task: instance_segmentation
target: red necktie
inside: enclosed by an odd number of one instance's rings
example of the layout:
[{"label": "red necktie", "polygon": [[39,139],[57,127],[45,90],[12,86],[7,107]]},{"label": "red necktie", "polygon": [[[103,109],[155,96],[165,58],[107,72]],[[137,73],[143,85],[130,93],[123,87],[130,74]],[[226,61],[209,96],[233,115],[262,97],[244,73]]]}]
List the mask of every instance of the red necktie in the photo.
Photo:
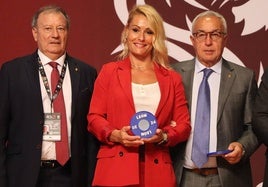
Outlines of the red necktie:
[{"label": "red necktie", "polygon": [[[63,93],[62,89],[61,89],[58,95],[53,102],[54,113],[55,112],[60,113],[61,115],[61,139],[60,141],[56,141],[56,158],[58,162],[62,165],[63,165],[68,161],[69,157],[68,137],[67,132],[67,123],[65,106],[64,101]],[[59,72],[57,68],[57,62],[50,62],[49,65],[52,66],[53,69],[51,73],[51,79],[52,93],[54,93],[54,91],[58,82],[60,75],[59,77]]]}]

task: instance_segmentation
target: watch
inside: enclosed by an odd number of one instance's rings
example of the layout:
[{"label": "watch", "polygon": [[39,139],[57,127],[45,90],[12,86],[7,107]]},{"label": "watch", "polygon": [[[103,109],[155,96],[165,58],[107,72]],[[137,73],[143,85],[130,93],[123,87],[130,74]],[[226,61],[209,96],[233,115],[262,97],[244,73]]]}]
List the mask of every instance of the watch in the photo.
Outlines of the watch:
[{"label": "watch", "polygon": [[245,154],[245,150],[243,145],[242,148],[242,158]]},{"label": "watch", "polygon": [[168,142],[168,137],[167,133],[163,133],[163,135],[162,133],[163,139],[157,144],[160,145],[164,144]]}]

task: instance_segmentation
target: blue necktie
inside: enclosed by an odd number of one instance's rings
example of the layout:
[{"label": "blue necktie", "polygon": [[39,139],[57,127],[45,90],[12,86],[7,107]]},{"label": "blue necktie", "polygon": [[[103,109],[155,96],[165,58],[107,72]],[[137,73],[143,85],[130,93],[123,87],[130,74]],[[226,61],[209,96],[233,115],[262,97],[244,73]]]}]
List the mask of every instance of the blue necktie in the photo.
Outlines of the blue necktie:
[{"label": "blue necktie", "polygon": [[192,160],[198,168],[201,168],[208,160],[207,154],[209,151],[209,145],[210,117],[210,90],[208,82],[208,78],[211,74],[214,71],[211,69],[203,69],[203,79],[200,85],[197,100],[196,113],[194,131],[193,139],[192,156]]}]

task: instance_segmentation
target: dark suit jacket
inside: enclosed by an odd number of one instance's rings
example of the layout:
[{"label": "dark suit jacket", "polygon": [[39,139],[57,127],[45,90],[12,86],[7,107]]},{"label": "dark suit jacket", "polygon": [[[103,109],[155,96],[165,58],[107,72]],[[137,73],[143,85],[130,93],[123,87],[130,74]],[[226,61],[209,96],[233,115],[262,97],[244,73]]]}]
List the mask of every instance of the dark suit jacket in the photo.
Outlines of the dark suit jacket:
[{"label": "dark suit jacket", "polygon": [[[258,148],[258,142],[256,137],[252,131],[251,125],[252,115],[252,107],[257,87],[253,71],[230,62],[223,59],[219,94],[217,124],[217,150],[225,150],[231,142],[238,141],[244,146],[245,154],[243,158],[239,163],[232,165],[220,157],[217,160],[218,170],[221,183],[223,187],[252,187],[252,182],[251,171],[249,159],[250,155]],[[191,110],[192,88],[195,64],[195,59],[188,61],[180,62],[173,64],[174,69],[182,75],[190,110]],[[180,183],[182,172],[185,150],[185,143],[177,147],[173,152],[173,156],[175,163],[175,170],[178,183]]]},{"label": "dark suit jacket", "polygon": [[[255,132],[258,138],[260,138],[261,142],[268,146],[268,69],[266,69],[262,77],[262,81],[259,88],[258,93],[256,97],[256,100],[254,108],[253,123],[253,129]],[[268,187],[268,152],[266,149],[266,163],[265,172],[264,176],[263,187]]]},{"label": "dark suit jacket", "polygon": [[[15,59],[7,63],[3,64],[0,73],[0,187],[35,187],[39,173],[42,144],[42,134],[44,117],[39,78],[39,74],[37,56],[37,52],[31,55]],[[87,121],[86,117],[89,108],[89,104],[93,90],[93,85],[97,74],[95,69],[84,63],[67,55],[67,59],[70,73],[72,89],[71,138],[71,153],[72,179],[74,187],[80,187],[91,186],[95,165],[95,159],[98,147],[95,139],[87,130]]]}]

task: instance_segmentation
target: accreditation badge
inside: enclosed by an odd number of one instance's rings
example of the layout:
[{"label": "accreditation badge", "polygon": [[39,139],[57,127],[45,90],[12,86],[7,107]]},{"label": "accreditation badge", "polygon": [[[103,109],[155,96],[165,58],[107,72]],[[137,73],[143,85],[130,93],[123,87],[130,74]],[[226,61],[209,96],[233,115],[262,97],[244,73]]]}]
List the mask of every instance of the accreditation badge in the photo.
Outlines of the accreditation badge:
[{"label": "accreditation badge", "polygon": [[153,136],[156,132],[156,130],[158,126],[157,121],[155,117],[152,113],[145,111],[142,111],[135,113],[132,117],[130,122],[131,130],[135,136],[136,134],[142,138],[149,138]]},{"label": "accreditation badge", "polygon": [[60,113],[45,113],[44,116],[43,136],[43,140],[48,141],[60,141],[61,139],[61,117]]}]

